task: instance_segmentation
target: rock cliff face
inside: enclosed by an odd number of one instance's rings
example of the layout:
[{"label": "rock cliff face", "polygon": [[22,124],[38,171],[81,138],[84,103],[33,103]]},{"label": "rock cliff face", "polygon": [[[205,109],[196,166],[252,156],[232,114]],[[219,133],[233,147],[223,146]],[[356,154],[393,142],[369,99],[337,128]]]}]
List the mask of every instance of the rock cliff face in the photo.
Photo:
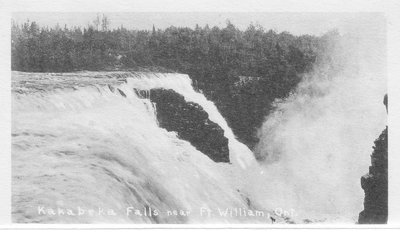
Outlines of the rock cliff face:
[{"label": "rock cliff face", "polygon": [[361,185],[364,190],[365,194],[364,205],[364,210],[360,213],[358,222],[361,224],[383,224],[387,223],[388,213],[388,129],[387,127],[375,141],[374,151],[371,156],[371,165],[369,169],[369,173],[365,175],[361,178]]},{"label": "rock cliff face", "polygon": [[217,124],[209,120],[208,114],[199,104],[191,102],[186,102],[183,96],[177,93],[173,90],[159,89],[150,89],[150,100],[154,103],[156,103],[157,113],[157,117],[160,127],[167,129],[169,131],[175,131],[181,139],[189,141],[197,149],[216,162],[229,162],[229,155],[228,140],[224,135],[224,130]]}]

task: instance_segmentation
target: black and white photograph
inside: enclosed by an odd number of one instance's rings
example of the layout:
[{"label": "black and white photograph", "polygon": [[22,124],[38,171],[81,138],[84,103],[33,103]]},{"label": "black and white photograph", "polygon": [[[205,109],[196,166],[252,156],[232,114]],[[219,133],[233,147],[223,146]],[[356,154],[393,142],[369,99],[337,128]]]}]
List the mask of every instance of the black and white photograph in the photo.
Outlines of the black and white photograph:
[{"label": "black and white photograph", "polygon": [[386,224],[391,221],[388,206],[394,205],[389,200],[388,114],[392,112],[388,105],[393,101],[388,89],[388,17],[382,12],[233,12],[228,10],[214,11],[145,12],[100,10],[59,12],[48,10],[26,11],[22,9],[10,13],[10,87],[11,93],[10,146],[10,215],[12,224],[130,224],[134,225],[169,224],[197,225],[210,224],[255,224],[269,226],[312,226]]}]

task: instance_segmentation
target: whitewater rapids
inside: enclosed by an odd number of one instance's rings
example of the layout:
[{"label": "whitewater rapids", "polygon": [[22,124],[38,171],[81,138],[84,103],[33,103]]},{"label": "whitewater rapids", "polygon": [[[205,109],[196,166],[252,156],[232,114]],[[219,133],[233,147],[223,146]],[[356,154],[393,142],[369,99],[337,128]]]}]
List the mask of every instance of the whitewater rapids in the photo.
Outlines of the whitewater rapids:
[{"label": "whitewater rapids", "polygon": [[[244,145],[236,140],[232,132],[214,104],[192,88],[190,78],[186,75],[175,74],[131,73],[116,72],[112,73],[86,72],[54,74],[12,72],[12,216],[14,222],[43,223],[221,223],[250,222],[271,223],[269,218],[253,218],[238,216],[223,218],[216,213],[209,216],[199,211],[220,209],[255,208],[272,211],[266,207],[257,207],[256,202],[251,202],[244,186],[250,175],[244,172],[257,168],[252,152]],[[189,142],[179,139],[176,134],[159,127],[156,118],[156,106],[151,103],[148,97],[138,96],[133,89],[148,90],[152,88],[161,88],[172,89],[184,96],[186,100],[200,104],[209,115],[209,119],[220,125],[229,141],[230,159],[232,164],[216,163],[194,148]],[[128,206],[138,210],[157,210],[161,213],[174,210],[189,211],[191,215],[161,215],[155,216],[126,214]],[[126,98],[117,90],[111,90],[110,86],[116,87],[124,93]],[[107,210],[112,210],[117,215],[107,215]],[[95,210],[95,214],[90,216],[88,210]],[[67,215],[68,210],[72,211],[75,215]],[[98,214],[99,208],[106,213]],[[80,210],[83,214],[78,216]]]}]

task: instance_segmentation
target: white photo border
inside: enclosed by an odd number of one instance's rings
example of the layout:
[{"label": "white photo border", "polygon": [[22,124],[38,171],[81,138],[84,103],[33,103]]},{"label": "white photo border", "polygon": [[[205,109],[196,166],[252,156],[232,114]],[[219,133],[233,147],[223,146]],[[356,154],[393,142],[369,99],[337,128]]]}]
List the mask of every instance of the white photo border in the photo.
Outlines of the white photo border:
[{"label": "white photo border", "polygon": [[[30,0],[2,0],[0,4],[0,74],[1,78],[0,89],[0,176],[0,228],[12,228],[35,229],[49,228],[60,229],[73,228],[124,229],[128,228],[157,229],[161,228],[172,229],[202,229],[206,228],[215,229],[229,228],[236,229],[249,229],[272,228],[276,229],[303,228],[315,229],[322,228],[347,229],[362,228],[377,228],[392,229],[400,227],[400,183],[398,175],[400,175],[400,146],[399,142],[400,136],[400,105],[397,101],[400,97],[400,1],[392,0],[250,0]],[[303,225],[253,225],[157,225],[112,225],[108,224],[102,225],[95,224],[91,225],[73,224],[66,225],[58,224],[11,224],[11,217],[11,90],[11,36],[10,32],[12,12],[264,12],[268,13],[283,12],[373,12],[384,13],[387,20],[387,47],[388,94],[390,98],[388,119],[389,133],[389,220],[387,225],[341,225],[337,224],[331,225],[327,224]]]}]

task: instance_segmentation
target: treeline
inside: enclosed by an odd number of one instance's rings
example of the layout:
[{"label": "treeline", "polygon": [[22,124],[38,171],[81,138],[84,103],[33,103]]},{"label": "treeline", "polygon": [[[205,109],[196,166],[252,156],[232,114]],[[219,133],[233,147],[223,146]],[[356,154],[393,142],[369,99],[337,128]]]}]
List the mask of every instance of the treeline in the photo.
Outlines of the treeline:
[{"label": "treeline", "polygon": [[258,141],[255,135],[255,131],[261,124],[265,115],[269,112],[273,99],[286,97],[301,79],[301,74],[309,71],[317,58],[323,51],[327,39],[308,35],[300,36],[295,36],[286,32],[278,33],[272,30],[267,30],[257,25],[249,25],[246,30],[241,31],[228,21],[224,28],[214,27],[177,28],[172,26],[165,29],[139,30],[128,30],[123,27],[111,30],[107,29],[108,21],[106,25],[93,25],[86,28],[73,28],[57,26],[53,28],[41,27],[36,22],[27,22],[21,25],[12,24],[12,70],[35,72],[64,72],[82,70],[103,70],[128,69],[142,67],[157,67],[188,74],[209,99],[213,100],[239,139],[251,147]]}]

